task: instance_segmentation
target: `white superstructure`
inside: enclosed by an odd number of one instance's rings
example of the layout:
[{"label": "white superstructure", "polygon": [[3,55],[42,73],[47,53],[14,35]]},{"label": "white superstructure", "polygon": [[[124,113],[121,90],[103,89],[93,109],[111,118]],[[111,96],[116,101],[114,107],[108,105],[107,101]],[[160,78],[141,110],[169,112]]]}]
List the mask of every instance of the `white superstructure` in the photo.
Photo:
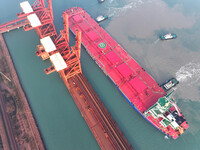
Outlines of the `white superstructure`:
[{"label": "white superstructure", "polygon": [[[30,24],[32,27],[36,27],[41,25],[41,23],[39,19],[35,13],[28,15],[27,18],[30,23]],[[28,1],[23,1],[25,2],[20,3],[20,6],[25,14],[28,13],[34,12],[33,11],[33,10],[31,6]]]},{"label": "white superstructure", "polygon": [[60,53],[58,53],[60,52],[56,53],[50,56],[50,59],[54,66],[57,72],[58,71],[62,70],[68,67],[67,66],[67,65]]},{"label": "white superstructure", "polygon": [[46,36],[48,37],[45,37],[41,39],[40,40],[40,41],[44,48],[46,52],[50,52],[56,50],[56,46],[55,45],[50,37],[51,36]]}]

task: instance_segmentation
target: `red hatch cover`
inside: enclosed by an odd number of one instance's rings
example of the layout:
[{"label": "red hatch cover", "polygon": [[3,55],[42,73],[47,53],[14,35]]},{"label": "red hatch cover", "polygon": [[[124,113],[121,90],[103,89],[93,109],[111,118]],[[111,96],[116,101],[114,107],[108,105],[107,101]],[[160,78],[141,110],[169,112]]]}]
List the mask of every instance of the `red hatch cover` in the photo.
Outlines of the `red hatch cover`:
[{"label": "red hatch cover", "polygon": [[88,33],[86,33],[88,37],[89,37],[91,41],[95,41],[100,38],[98,34],[93,30],[89,31]]},{"label": "red hatch cover", "polygon": [[122,75],[122,76],[126,78],[128,76],[134,72],[129,68],[127,64],[123,63],[117,67],[116,68]]},{"label": "red hatch cover", "polygon": [[83,30],[81,31],[87,31],[91,29],[91,28],[87,23],[83,22],[79,23],[79,27]]},{"label": "red hatch cover", "polygon": [[144,84],[144,83],[140,78],[136,76],[135,78],[134,78],[130,81],[129,82],[134,89],[139,93],[140,93],[145,89],[147,88],[146,84]]},{"label": "red hatch cover", "polygon": [[81,16],[77,15],[75,16],[73,16],[74,21],[77,23],[82,21],[83,19]]},{"label": "red hatch cover", "polygon": [[120,57],[113,51],[110,52],[105,55],[108,60],[113,64],[114,64],[120,60]]}]

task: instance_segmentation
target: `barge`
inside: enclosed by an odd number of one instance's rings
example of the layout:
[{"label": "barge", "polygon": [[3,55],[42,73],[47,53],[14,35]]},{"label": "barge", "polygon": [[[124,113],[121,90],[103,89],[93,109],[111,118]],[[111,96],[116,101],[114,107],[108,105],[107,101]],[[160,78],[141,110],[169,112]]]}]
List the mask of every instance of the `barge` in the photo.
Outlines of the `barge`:
[{"label": "barge", "polygon": [[67,13],[69,18],[69,25],[70,29],[74,34],[77,29],[81,30],[82,34],[82,43],[88,53],[96,63],[103,71],[106,75],[114,84],[133,108],[145,118],[149,122],[155,127],[169,136],[175,139],[185,131],[189,126],[181,112],[172,96],[172,93],[167,94],[157,83],[136,61],[96,22],[84,9],[78,7],[74,7],[66,10],[64,13]]}]

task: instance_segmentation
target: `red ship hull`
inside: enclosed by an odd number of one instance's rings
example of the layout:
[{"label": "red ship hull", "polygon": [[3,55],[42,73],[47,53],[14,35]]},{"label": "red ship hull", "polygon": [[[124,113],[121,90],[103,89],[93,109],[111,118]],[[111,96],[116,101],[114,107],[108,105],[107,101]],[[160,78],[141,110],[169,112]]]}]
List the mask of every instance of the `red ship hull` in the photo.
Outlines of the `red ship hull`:
[{"label": "red ship hull", "polygon": [[[82,43],[88,53],[103,71],[111,80],[123,95],[128,102],[146,119],[157,128],[166,134],[176,139],[180,135],[180,131],[176,131],[169,127],[165,128],[159,123],[160,120],[155,118],[152,116],[145,117],[143,113],[155,104],[159,99],[167,94],[148,73],[119,45],[111,36],[92,19],[90,15],[85,12],[82,8],[75,7],[65,11],[69,16],[69,25],[70,29],[74,34],[77,29],[81,30],[82,34]],[[183,124],[184,129],[188,128],[186,121]]]}]

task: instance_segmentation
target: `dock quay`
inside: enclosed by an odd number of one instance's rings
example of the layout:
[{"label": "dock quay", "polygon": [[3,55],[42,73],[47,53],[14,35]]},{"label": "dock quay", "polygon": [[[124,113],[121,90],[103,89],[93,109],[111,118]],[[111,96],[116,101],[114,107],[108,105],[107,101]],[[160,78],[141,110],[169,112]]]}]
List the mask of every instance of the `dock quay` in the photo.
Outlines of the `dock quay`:
[{"label": "dock quay", "polygon": [[[6,111],[6,102],[5,97],[2,93],[1,90],[1,86],[0,89],[0,105],[1,113],[2,117],[0,118],[3,118],[3,123],[5,124],[4,129],[5,127],[6,131],[5,133],[7,132],[8,138],[4,137],[6,136],[6,134],[2,134],[1,133],[3,141],[8,141],[5,143],[9,142],[11,144],[7,145],[4,145],[5,148],[3,149],[10,149],[7,147],[11,147],[9,148],[13,150],[17,150],[19,149],[16,140],[15,142],[15,137],[14,137],[12,125],[10,120],[9,117],[8,113]],[[7,140],[8,139],[10,140]]]},{"label": "dock quay", "polygon": [[[35,120],[30,107],[28,101],[22,88],[12,60],[2,34],[0,34],[0,53],[1,51],[3,58],[4,56],[4,64],[6,60],[6,67],[8,67],[9,72],[4,73],[11,79],[11,84],[13,84],[14,89],[10,89],[7,85],[6,81],[0,82],[1,86],[2,84],[4,85],[4,89],[0,88],[1,92],[0,91],[1,97],[1,102],[6,99],[6,102],[8,102],[8,98],[3,98],[3,92],[8,90],[9,89],[11,97],[16,97],[16,99],[12,99],[17,105],[15,109],[16,110],[18,110],[15,115],[12,115],[12,118],[16,118],[17,122],[16,121],[14,125],[11,116],[11,115],[7,113],[9,107],[5,107],[5,109],[1,109],[7,117],[6,116],[7,122],[11,122],[9,130],[11,132],[5,131],[7,132],[9,141],[12,141],[12,143],[10,142],[3,143],[4,148],[9,147],[14,150],[19,149],[32,149],[30,148],[44,150],[45,148]],[[13,131],[13,128],[17,125],[15,124],[19,124],[19,128],[17,131]],[[26,137],[31,142],[26,143],[23,138]],[[16,134],[19,129],[23,131],[23,132],[18,135]],[[6,138],[5,135],[0,137],[2,138]],[[3,69],[1,65],[0,67],[0,71]],[[7,139],[5,139],[1,141],[7,141]],[[4,144],[9,143],[9,146]],[[2,64],[1,60],[0,61]]]}]

